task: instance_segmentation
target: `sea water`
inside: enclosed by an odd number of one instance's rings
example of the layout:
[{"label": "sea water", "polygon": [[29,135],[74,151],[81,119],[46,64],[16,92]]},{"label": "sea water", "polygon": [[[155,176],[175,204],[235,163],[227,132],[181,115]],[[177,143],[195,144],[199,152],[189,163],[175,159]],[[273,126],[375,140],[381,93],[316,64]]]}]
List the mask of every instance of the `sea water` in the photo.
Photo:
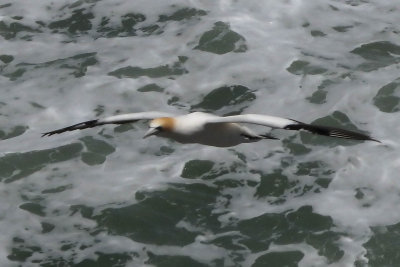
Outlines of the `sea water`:
[{"label": "sea water", "polygon": [[[43,1],[3,0],[0,7],[0,266],[397,266],[400,261],[398,248],[400,237],[400,150],[398,138],[400,131],[400,28],[399,5],[397,1],[381,0],[293,0],[277,1],[211,0],[131,1],[115,0]],[[254,113],[274,115],[366,132],[382,142],[354,142],[279,130],[269,132],[279,139],[227,148],[180,144],[157,137],[141,139],[147,128],[146,122],[116,126],[106,126],[42,138],[41,133],[91,119],[118,114],[153,110],[182,114],[194,111],[203,111],[221,115]],[[268,133],[269,128],[253,127],[259,133]]]}]

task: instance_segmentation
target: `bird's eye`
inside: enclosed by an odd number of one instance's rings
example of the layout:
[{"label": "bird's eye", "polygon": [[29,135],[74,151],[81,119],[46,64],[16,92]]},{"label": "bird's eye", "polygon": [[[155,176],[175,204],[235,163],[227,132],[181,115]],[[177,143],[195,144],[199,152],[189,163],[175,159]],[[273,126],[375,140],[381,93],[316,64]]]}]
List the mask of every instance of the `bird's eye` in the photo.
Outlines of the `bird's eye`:
[{"label": "bird's eye", "polygon": [[157,131],[162,131],[163,130],[162,126],[159,126],[155,128]]}]

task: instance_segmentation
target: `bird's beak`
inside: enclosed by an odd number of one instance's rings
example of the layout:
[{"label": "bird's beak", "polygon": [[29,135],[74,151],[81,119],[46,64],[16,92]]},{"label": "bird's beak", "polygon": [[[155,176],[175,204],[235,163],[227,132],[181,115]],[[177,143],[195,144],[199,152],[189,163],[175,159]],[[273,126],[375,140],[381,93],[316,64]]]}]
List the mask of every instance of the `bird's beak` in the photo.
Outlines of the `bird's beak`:
[{"label": "bird's beak", "polygon": [[160,131],[157,129],[157,128],[150,128],[143,137],[143,139],[156,134]]}]

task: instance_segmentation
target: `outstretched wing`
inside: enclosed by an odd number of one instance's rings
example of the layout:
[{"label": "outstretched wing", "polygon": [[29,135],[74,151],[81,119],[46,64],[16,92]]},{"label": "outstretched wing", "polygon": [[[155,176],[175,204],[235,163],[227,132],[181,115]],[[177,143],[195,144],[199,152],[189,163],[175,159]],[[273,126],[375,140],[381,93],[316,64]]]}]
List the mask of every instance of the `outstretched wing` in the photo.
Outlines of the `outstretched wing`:
[{"label": "outstretched wing", "polygon": [[295,120],[272,116],[255,114],[244,114],[246,115],[241,115],[222,117],[214,117],[209,119],[208,123],[247,123],[260,125],[267,126],[273,128],[277,128],[289,130],[305,130],[315,134],[333,137],[349,139],[356,140],[367,140],[379,142],[381,141],[375,139],[370,136],[361,133],[339,128],[326,126],[306,124]]},{"label": "outstretched wing", "polygon": [[69,131],[80,130],[88,128],[92,128],[98,126],[106,124],[120,124],[131,123],[140,120],[148,120],[157,118],[162,117],[169,117],[174,116],[168,113],[158,112],[141,112],[139,113],[133,113],[117,115],[108,117],[101,119],[90,120],[59,129],[47,132],[42,134],[42,136],[50,136],[56,134],[58,134]]}]

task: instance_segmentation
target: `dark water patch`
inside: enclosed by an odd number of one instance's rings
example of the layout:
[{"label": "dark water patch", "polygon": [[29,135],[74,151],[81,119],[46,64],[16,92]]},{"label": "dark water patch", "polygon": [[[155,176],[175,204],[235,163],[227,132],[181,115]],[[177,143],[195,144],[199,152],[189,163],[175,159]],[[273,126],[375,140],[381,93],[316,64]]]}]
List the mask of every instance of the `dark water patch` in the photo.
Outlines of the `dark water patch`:
[{"label": "dark water patch", "polygon": [[0,5],[0,9],[5,8],[12,6],[12,4],[11,3],[8,3]]},{"label": "dark water patch", "polygon": [[137,91],[142,92],[163,92],[164,90],[164,88],[163,88],[158,85],[154,83],[150,83],[152,84],[148,84],[137,89]]},{"label": "dark water patch", "polygon": [[269,204],[281,204],[287,201],[289,195],[291,200],[295,197],[300,197],[313,190],[320,188],[318,185],[312,184],[302,184],[297,176],[291,177],[282,174],[281,170],[277,170],[273,172],[266,174],[260,173],[261,176],[259,184],[256,187],[255,197],[260,198],[266,198]]},{"label": "dark water patch", "polygon": [[4,55],[0,55],[0,59],[3,63],[7,64],[13,61],[14,59],[15,58],[11,55],[10,55],[2,54]]},{"label": "dark water patch", "polygon": [[62,192],[66,190],[72,189],[73,187],[70,183],[69,185],[65,185],[56,187],[54,188],[46,189],[41,192],[43,194],[49,194],[58,193]]},{"label": "dark water patch", "polygon": [[13,247],[11,250],[11,254],[10,254],[6,257],[11,261],[24,262],[35,253],[35,252],[40,251],[40,247]]},{"label": "dark water patch", "polygon": [[0,131],[0,140],[4,140],[16,137],[23,134],[29,127],[20,125],[18,125],[14,127],[10,130],[11,131],[5,132],[1,130]]},{"label": "dark water patch", "polygon": [[88,219],[92,219],[93,214],[94,212],[94,208],[92,207],[87,206],[83,205],[72,205],[70,208],[71,213],[70,216],[74,215],[74,214],[79,212],[80,215],[84,218]]},{"label": "dark water patch", "polygon": [[[175,21],[196,20],[200,21],[201,17],[207,15],[206,11],[189,7],[178,8],[170,14],[161,14],[157,21],[149,21],[144,14],[136,12],[130,12],[120,16],[120,20],[116,23],[114,20],[107,16],[102,17],[100,21],[96,20],[93,10],[97,1],[77,1],[73,3],[65,5],[57,11],[56,20],[46,21],[36,21],[36,27],[31,27],[24,24],[22,16],[12,16],[15,22],[8,23],[4,22],[0,22],[0,35],[8,40],[15,38],[30,41],[35,37],[32,33],[43,32],[49,32],[62,34],[67,38],[66,42],[74,42],[76,37],[87,35],[97,38],[103,37],[108,38],[139,36],[144,37],[162,34],[169,23]],[[8,7],[6,4],[2,6]]]},{"label": "dark water patch", "polygon": [[171,106],[173,106],[184,107],[185,105],[184,103],[180,102],[180,98],[176,96],[172,96],[172,97],[168,99],[167,104]]},{"label": "dark water patch", "polygon": [[123,32],[133,32],[134,30],[134,26],[139,23],[145,21],[146,17],[142,14],[138,13],[129,13],[127,14],[122,16],[121,19],[121,23],[123,27]]},{"label": "dark water patch", "polygon": [[[315,184],[316,184],[323,188],[328,188],[329,184],[331,183],[332,179],[326,178],[318,178],[315,180]],[[316,193],[320,193],[322,191],[318,188],[316,188],[315,191]]]},{"label": "dark water patch", "polygon": [[313,150],[310,148],[309,148],[303,144],[292,143],[294,142],[287,140],[286,139],[282,141],[282,145],[289,150],[290,154],[295,155],[304,155],[309,153]]},{"label": "dark water patch", "polygon": [[[223,164],[216,164],[215,162],[207,160],[199,160],[191,160],[186,162],[182,170],[181,176],[182,178],[191,179],[213,180],[216,178],[231,172],[235,172],[237,168],[236,163],[234,163],[230,166],[226,166]],[[214,182],[215,186],[216,185],[221,189],[226,186],[230,187],[229,185],[231,183],[229,178],[223,180]]]},{"label": "dark water patch", "polygon": [[317,104],[322,104],[326,103],[326,98],[328,93],[327,89],[332,85],[338,83],[334,81],[329,79],[325,79],[327,80],[323,80],[316,90],[311,96],[306,98],[310,103]]},{"label": "dark water patch", "polygon": [[347,25],[349,26],[336,26],[331,28],[335,30],[335,31],[343,33],[348,31],[354,27],[351,25]]},{"label": "dark water patch", "polygon": [[336,172],[333,170],[329,169],[326,163],[322,161],[309,161],[305,162],[301,162],[299,164],[298,162],[296,175],[307,175],[315,177],[324,178],[332,178],[332,175]]},{"label": "dark water patch", "polygon": [[115,23],[111,24],[110,22],[110,18],[106,17],[103,17],[100,23],[97,27],[97,32],[103,37],[109,38],[118,37],[140,36],[142,37],[158,35],[163,33],[165,28],[169,22],[174,21],[190,20],[197,19],[199,20],[201,16],[208,14],[205,11],[193,8],[185,7],[177,10],[170,14],[165,14],[159,15],[158,21],[148,21],[145,15],[140,13],[128,13],[121,16],[120,24],[115,25]]},{"label": "dark water patch", "polygon": [[218,194],[217,190],[203,184],[176,184],[164,191],[142,192],[137,192],[136,197],[140,202],[126,207],[106,209],[100,215],[93,217],[103,229],[111,233],[129,237],[138,242],[160,245],[174,245],[183,246],[192,243],[199,232],[191,231],[181,227],[176,227],[177,223],[184,221],[196,227],[203,227],[212,230],[220,230],[220,224],[215,214],[211,213]]},{"label": "dark water patch", "polygon": [[247,247],[254,253],[267,250],[271,243],[282,245],[306,243],[318,250],[318,254],[327,258],[329,262],[334,262],[339,260],[345,254],[339,247],[337,243],[342,234],[329,230],[335,227],[330,216],[324,216],[313,212],[311,206],[304,206],[295,211],[289,211],[285,213],[267,213],[250,219],[244,220],[238,223],[238,228],[245,237],[239,242]]},{"label": "dark water patch", "polygon": [[164,27],[162,27],[156,24],[152,25],[146,26],[144,26],[139,29],[141,32],[141,36],[147,37],[145,36],[159,35],[163,33],[164,31]]},{"label": "dark water patch", "polygon": [[210,112],[217,111],[226,115],[231,115],[240,113],[247,107],[256,99],[256,95],[248,88],[244,86],[240,85],[233,85],[229,86],[225,86],[217,88],[213,90],[209,93],[203,97],[202,101],[192,106],[191,110]]},{"label": "dark water patch", "polygon": [[111,267],[109,266],[116,267],[123,267],[128,266],[133,257],[131,255],[124,253],[106,253],[96,252],[95,254],[97,255],[97,259],[86,259],[76,264],[73,264],[73,266],[80,267]]},{"label": "dark water patch", "polygon": [[373,100],[374,105],[379,108],[380,111],[390,113],[398,112],[400,109],[400,78],[399,78],[380,88]]},{"label": "dark water patch", "polygon": [[[334,111],[332,114],[315,120],[310,124],[333,127],[336,127],[366,134],[368,133],[357,128],[351,121],[347,115],[339,111]],[[339,145],[348,146],[357,144],[361,141],[350,140],[339,138],[329,137],[314,135],[310,133],[302,131],[300,134],[301,139],[304,144],[321,145],[332,147]]]},{"label": "dark water patch", "polygon": [[286,218],[290,223],[295,223],[296,227],[300,228],[304,231],[313,234],[316,232],[327,230],[334,226],[332,218],[329,216],[324,216],[313,212],[312,206],[303,206],[296,211],[287,213]]},{"label": "dark water patch", "polygon": [[326,34],[323,32],[319,30],[311,30],[310,34],[312,35],[310,36],[317,37],[323,37],[327,35],[328,34]]},{"label": "dark water patch", "polygon": [[252,267],[263,267],[267,266],[282,267],[294,267],[298,266],[299,261],[304,257],[303,253],[299,251],[287,251],[283,252],[273,252],[267,253],[257,258]]},{"label": "dark water patch", "polygon": [[[244,179],[237,179],[237,177],[233,178],[227,178],[215,181],[215,182],[212,183],[222,190],[224,189],[231,188],[243,188],[244,186],[248,186],[248,181]],[[232,197],[228,196],[226,196],[230,199]],[[251,185],[251,180],[250,183]]]},{"label": "dark water patch", "polygon": [[35,21],[35,23],[41,27],[46,27],[46,23],[42,21]]},{"label": "dark water patch", "polygon": [[284,245],[304,242],[318,250],[318,254],[327,258],[328,262],[334,262],[339,260],[344,254],[337,243],[341,236],[341,234],[331,230],[334,226],[333,221],[330,216],[324,216],[313,212],[311,206],[303,206],[296,211],[287,213],[286,216],[286,220],[289,226],[287,230],[282,232],[274,241],[275,244]]},{"label": "dark water patch", "polygon": [[388,66],[396,64],[400,61],[399,54],[400,56],[400,46],[387,41],[377,41],[379,42],[374,42],[361,45],[361,46],[356,48],[350,52],[358,55],[365,59],[365,62],[361,64],[357,67],[360,71],[368,72],[372,71]]},{"label": "dark water patch", "polygon": [[102,140],[96,139],[94,137],[90,136],[85,136],[87,137],[80,138],[80,139],[85,145],[88,151],[95,153],[104,155],[108,155],[114,152],[115,150],[115,148],[113,146]]},{"label": "dark water patch", "polygon": [[354,197],[358,200],[363,208],[366,208],[371,207],[373,201],[370,200],[376,198],[376,194],[372,188],[366,187],[359,187],[361,188],[357,188],[353,191],[355,191]]},{"label": "dark water patch", "polygon": [[12,16],[12,19],[17,20],[22,20],[23,18],[23,16]]},{"label": "dark water patch", "polygon": [[225,249],[234,253],[243,252],[248,249],[237,241],[241,240],[242,236],[236,233],[232,233],[232,234],[225,235],[217,237],[211,241],[206,242],[204,243],[211,244],[212,244]]},{"label": "dark water patch", "polygon": [[135,129],[135,126],[131,125],[133,124],[125,123],[127,124],[122,124],[115,127],[113,131],[116,133],[122,133],[130,130]]},{"label": "dark water patch", "polygon": [[183,178],[190,178],[188,179],[198,178],[207,173],[211,171],[214,165],[214,162],[207,160],[192,160],[187,162],[186,162],[181,174],[182,179]]},{"label": "dark water patch", "polygon": [[180,97],[173,95],[175,96],[171,96],[167,101],[167,104],[171,106],[175,106],[178,109],[184,110],[188,110],[191,108],[186,100],[182,100]]},{"label": "dark water patch", "polygon": [[116,150],[113,146],[102,140],[96,139],[91,136],[87,136],[80,139],[84,144],[88,151],[82,152],[81,156],[81,160],[88,165],[98,165],[104,163],[106,159],[106,156],[114,152]]},{"label": "dark water patch", "polygon": [[146,76],[152,78],[158,78],[162,77],[173,78],[173,76],[183,75],[189,72],[184,68],[184,64],[188,57],[179,57],[179,61],[176,62],[170,65],[164,65],[152,68],[147,68],[135,67],[131,66],[120,68],[107,74],[119,78],[137,78],[142,76]]},{"label": "dark water patch", "polygon": [[13,66],[5,69],[2,74],[4,76],[10,78],[10,80],[16,80],[20,78],[27,73],[30,73],[38,69],[61,69],[69,71],[68,75],[71,75],[77,78],[81,77],[85,75],[89,66],[92,66],[98,63],[96,56],[96,52],[88,53],[78,54],[67,58],[59,59],[42,63],[20,63]]},{"label": "dark water patch", "polygon": [[[217,236],[216,238],[202,242],[205,244],[213,245],[224,249],[227,255],[221,255],[221,258],[216,259],[211,262],[208,266],[242,266],[243,261],[246,259],[245,255],[248,254],[248,248],[244,245],[239,242],[243,238],[242,235],[234,230],[234,232],[230,232],[229,234],[225,234],[221,236]],[[234,263],[232,264],[226,264],[226,261]]]},{"label": "dark water patch", "polygon": [[100,24],[97,28],[97,32],[100,33],[102,37],[112,38],[115,37],[120,37],[137,36],[138,32],[137,24],[146,20],[146,16],[140,13],[128,13],[120,17],[121,21],[119,25],[111,25],[109,17],[103,17]]},{"label": "dark water patch", "polygon": [[38,109],[42,109],[42,110],[47,108],[35,102],[29,102],[29,104],[33,107]]},{"label": "dark water patch", "polygon": [[96,256],[96,259],[84,259],[79,262],[75,262],[71,259],[57,258],[50,256],[41,260],[37,262],[40,267],[65,267],[69,266],[80,267],[121,267],[130,266],[131,262],[133,258],[138,256],[134,253],[109,253],[95,252]]},{"label": "dark water patch", "polygon": [[[26,38],[32,33],[37,33],[41,31],[39,29],[35,29],[25,25],[19,22],[15,22],[7,23],[3,21],[0,21],[0,36],[7,40],[13,39],[17,37],[17,35],[18,35],[20,39],[28,39],[30,38]],[[27,35],[26,33],[31,33]]]},{"label": "dark water patch", "polygon": [[35,245],[29,244],[30,242],[18,237],[14,237],[11,249],[11,253],[6,257],[11,261],[18,262],[24,262],[36,252],[41,252],[41,248],[39,246]]},{"label": "dark water patch", "polygon": [[363,245],[367,249],[367,253],[365,256],[368,260],[369,266],[396,266],[400,261],[400,255],[398,252],[398,248],[400,244],[400,223],[398,223],[393,225],[373,227],[372,230],[373,234],[369,241]]},{"label": "dark water patch", "polygon": [[103,105],[97,105],[95,109],[93,109],[94,112],[96,117],[98,117],[102,115],[103,115],[103,114],[105,110],[105,106]]},{"label": "dark water patch", "polygon": [[245,38],[236,32],[231,30],[229,24],[220,21],[215,23],[213,29],[204,33],[200,38],[199,43],[194,49],[196,49],[204,51],[221,55],[231,52],[243,52],[247,51],[247,47]]},{"label": "dark water patch", "polygon": [[61,251],[70,251],[77,247],[78,243],[76,242],[69,241],[65,241],[61,243],[63,244],[60,248]]},{"label": "dark water patch", "polygon": [[306,98],[310,103],[318,104],[322,104],[326,103],[327,91],[323,90],[316,90],[311,96]]},{"label": "dark water patch", "polygon": [[50,223],[44,222],[42,222],[41,224],[42,228],[42,231],[40,231],[44,234],[51,232],[55,227],[55,225]]},{"label": "dark water patch", "polygon": [[307,185],[303,189],[303,193],[306,193],[305,190],[308,191],[314,188],[314,192],[317,193],[321,192],[321,188],[327,188],[331,182],[333,178],[335,171],[329,168],[324,162],[320,161],[309,161],[307,162],[301,162],[297,164],[297,170],[295,175],[304,175],[314,177],[316,178],[314,182],[316,184],[309,189]]},{"label": "dark water patch", "polygon": [[75,9],[77,10],[72,10],[72,14],[67,18],[59,20],[49,23],[48,27],[53,30],[54,33],[60,33],[58,32],[65,33],[73,34],[80,33],[85,33],[92,29],[92,25],[91,20],[95,17],[92,13],[87,10],[83,9]]},{"label": "dark water patch", "polygon": [[169,146],[161,146],[158,151],[154,153],[157,156],[164,156],[171,155],[175,151],[173,147]]},{"label": "dark water patch", "polygon": [[296,60],[291,63],[291,64],[286,70],[291,73],[297,75],[315,75],[322,74],[326,72],[328,70],[320,66],[315,65],[307,61],[300,60]]},{"label": "dark water patch", "polygon": [[22,204],[19,207],[20,209],[25,210],[33,214],[40,216],[44,216],[46,215],[44,211],[45,207],[37,203],[29,202]]},{"label": "dark water patch", "polygon": [[267,250],[272,242],[275,240],[275,236],[279,236],[281,232],[288,229],[288,224],[283,215],[279,214],[271,213],[265,213],[265,214],[249,219],[240,221],[237,228],[245,237],[240,240],[239,243],[250,249],[251,252],[256,253],[262,251]]},{"label": "dark water patch", "polygon": [[26,71],[26,68],[14,68],[10,70],[4,69],[0,69],[0,72],[3,76],[8,78],[12,81],[14,81],[18,79],[23,76]]},{"label": "dark water patch", "polygon": [[74,143],[67,145],[58,147],[50,149],[34,151],[22,153],[13,153],[7,154],[0,158],[0,180],[1,180],[7,183],[26,177],[40,170],[49,164],[54,163],[65,161],[75,158],[80,155],[83,148],[82,144],[78,143]]},{"label": "dark water patch", "polygon": [[105,156],[100,154],[89,152],[82,152],[81,157],[82,162],[90,166],[103,164],[105,162],[106,158]]},{"label": "dark water patch", "polygon": [[284,193],[290,188],[296,185],[299,182],[293,181],[289,181],[289,178],[278,171],[270,174],[262,175],[260,179],[261,180],[259,185],[257,188],[255,195],[260,198],[270,196],[278,198],[278,200],[273,203],[285,201],[278,197],[284,197]]},{"label": "dark water patch", "polygon": [[150,264],[151,266],[164,267],[206,267],[210,265],[208,265],[201,263],[187,256],[181,256],[161,255],[157,255],[150,252],[148,252],[148,256],[149,258],[146,262],[146,264]]},{"label": "dark water patch", "polygon": [[60,258],[49,257],[41,261],[40,262],[40,267],[55,267],[53,266],[61,267],[65,267],[73,265],[73,263],[67,261],[67,260]]},{"label": "dark water patch", "polygon": [[159,16],[159,22],[175,21],[190,20],[188,19],[198,18],[207,15],[206,11],[200,9],[192,8],[185,7],[177,10],[171,14],[169,15],[164,14]]},{"label": "dark water patch", "polygon": [[340,248],[339,243],[342,234],[335,231],[328,230],[330,231],[315,232],[315,233],[306,237],[306,242],[318,250],[318,254],[326,257],[329,264],[337,262],[344,256],[344,251]]}]

